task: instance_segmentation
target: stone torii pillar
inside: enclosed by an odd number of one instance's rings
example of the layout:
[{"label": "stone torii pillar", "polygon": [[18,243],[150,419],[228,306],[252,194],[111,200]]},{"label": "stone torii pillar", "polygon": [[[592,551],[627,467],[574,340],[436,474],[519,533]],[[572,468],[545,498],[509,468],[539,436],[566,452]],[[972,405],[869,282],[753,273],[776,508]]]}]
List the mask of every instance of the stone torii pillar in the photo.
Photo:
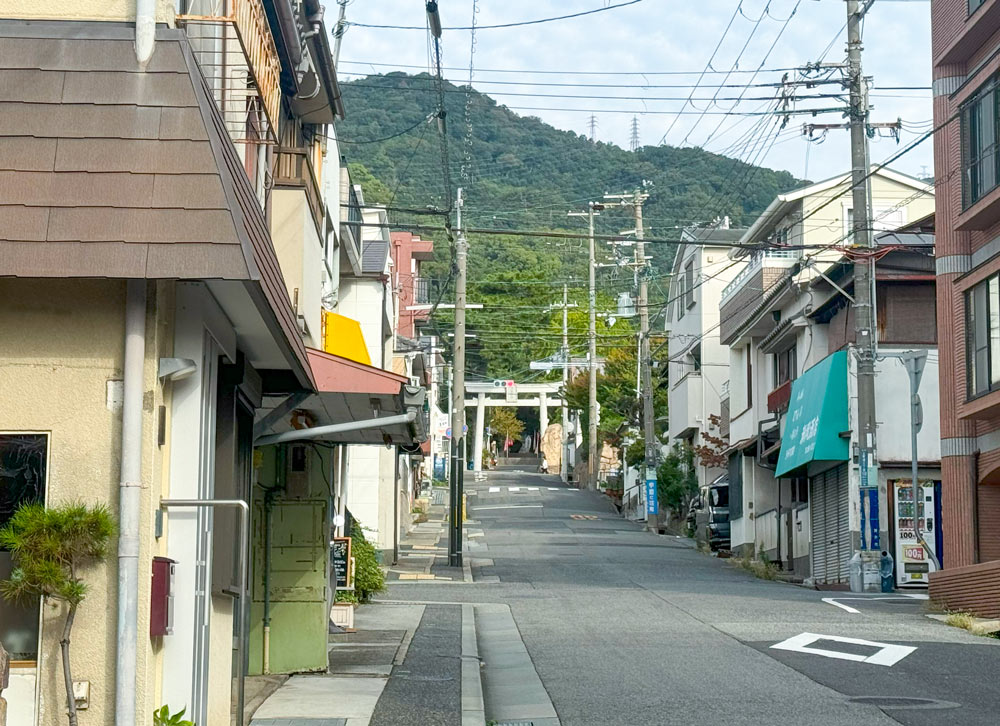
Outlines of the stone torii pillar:
[{"label": "stone torii pillar", "polygon": [[541,452],[541,439],[544,435],[549,423],[548,418],[547,396],[546,392],[542,391],[539,394],[539,416],[540,428],[539,449]]},{"label": "stone torii pillar", "polygon": [[476,417],[474,441],[473,464],[474,473],[482,471],[482,457],[484,438],[485,412],[486,394],[480,392],[477,396]]}]

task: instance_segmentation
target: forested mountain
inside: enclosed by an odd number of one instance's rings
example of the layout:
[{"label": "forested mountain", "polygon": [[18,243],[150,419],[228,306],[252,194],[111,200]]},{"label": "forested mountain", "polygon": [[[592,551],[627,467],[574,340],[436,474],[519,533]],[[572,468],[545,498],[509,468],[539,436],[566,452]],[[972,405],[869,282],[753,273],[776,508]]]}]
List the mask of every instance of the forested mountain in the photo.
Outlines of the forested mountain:
[{"label": "forested mountain", "polygon": [[[790,174],[752,166],[696,148],[647,146],[634,153],[549,126],[537,118],[520,115],[480,93],[446,83],[443,87],[448,137],[447,153],[450,178],[446,183],[437,119],[438,93],[432,76],[390,73],[343,84],[346,119],[338,124],[341,152],[352,166],[354,179],[365,187],[366,201],[388,203],[391,221],[442,226],[441,216],[417,216],[411,211],[445,207],[444,188],[463,186],[465,193],[464,219],[466,227],[505,230],[568,230],[585,234],[586,219],[567,219],[567,211],[584,209],[588,200],[600,201],[603,194],[631,191],[645,181],[650,196],[644,207],[645,236],[657,240],[678,240],[682,227],[707,223],[727,215],[734,226],[749,224],[777,194],[799,185]],[[484,311],[470,313],[472,373],[490,377],[524,375],[528,360],[553,353],[560,343],[561,311],[546,308],[561,301],[563,281],[570,284],[570,300],[585,305],[586,248],[582,240],[470,234],[470,301],[488,304]],[[653,302],[663,302],[674,245],[658,241],[650,245]],[[618,292],[632,288],[632,271],[624,267],[600,272],[601,308],[611,310]],[[634,227],[630,210],[606,209],[597,221],[598,233],[613,234]],[[448,284],[450,263],[444,234],[423,232],[438,241],[436,259],[428,273]],[[602,347],[629,345],[630,327],[626,320],[610,328],[602,323]],[[578,308],[571,317],[573,355],[582,353],[585,317]],[[609,262],[610,246],[599,244],[601,258]]]}]

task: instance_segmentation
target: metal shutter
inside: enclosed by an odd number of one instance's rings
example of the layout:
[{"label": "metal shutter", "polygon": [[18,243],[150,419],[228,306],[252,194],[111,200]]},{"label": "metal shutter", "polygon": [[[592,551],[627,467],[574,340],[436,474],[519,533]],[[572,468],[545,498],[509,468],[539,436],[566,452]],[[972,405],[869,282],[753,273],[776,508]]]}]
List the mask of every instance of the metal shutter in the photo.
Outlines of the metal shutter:
[{"label": "metal shutter", "polygon": [[810,505],[812,578],[819,584],[831,584],[847,582],[849,575],[849,562],[852,552],[849,522],[849,503],[848,470],[846,465],[842,465],[810,478]]},{"label": "metal shutter", "polygon": [[835,499],[837,535],[837,582],[844,583],[849,582],[849,565],[852,554],[852,542],[850,528],[850,506],[848,476],[848,468],[846,464],[828,472],[828,485],[835,487],[836,495]]},{"label": "metal shutter", "polygon": [[826,582],[826,559],[827,537],[825,525],[825,478],[821,475],[816,477],[811,477],[809,481],[810,495],[811,551],[811,562],[812,576],[817,583]]}]

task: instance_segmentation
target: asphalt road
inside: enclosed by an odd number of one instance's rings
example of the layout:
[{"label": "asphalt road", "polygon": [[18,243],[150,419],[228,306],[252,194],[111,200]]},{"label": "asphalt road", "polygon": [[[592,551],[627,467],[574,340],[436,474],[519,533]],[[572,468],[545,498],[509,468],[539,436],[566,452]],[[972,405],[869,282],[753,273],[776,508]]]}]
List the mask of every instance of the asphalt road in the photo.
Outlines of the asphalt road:
[{"label": "asphalt road", "polygon": [[[484,482],[468,482],[470,527],[476,534],[467,553],[478,581],[470,585],[439,583],[394,588],[392,595],[415,600],[506,604],[561,724],[577,726],[652,724],[743,724],[849,726],[872,724],[995,726],[1000,716],[1000,641],[971,635],[925,617],[921,600],[839,600],[857,613],[822,600],[851,593],[818,592],[792,585],[758,580],[729,563],[695,551],[686,540],[651,534],[620,518],[603,495],[561,487],[555,476],[499,471]],[[795,637],[784,650],[772,647]]]}]

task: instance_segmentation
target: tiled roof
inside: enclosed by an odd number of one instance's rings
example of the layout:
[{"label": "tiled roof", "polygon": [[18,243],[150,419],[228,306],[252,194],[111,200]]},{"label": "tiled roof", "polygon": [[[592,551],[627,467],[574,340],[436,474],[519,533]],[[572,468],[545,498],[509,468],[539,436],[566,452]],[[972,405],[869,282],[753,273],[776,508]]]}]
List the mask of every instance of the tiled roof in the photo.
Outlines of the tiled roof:
[{"label": "tiled roof", "polygon": [[0,20],[0,221],[0,275],[20,277],[90,277],[201,280],[244,280],[271,331],[287,338],[290,361],[302,380],[309,380],[307,359],[263,213],[238,153],[194,59],[185,33],[176,29],[157,27],[155,51],[146,69],[139,68],[134,53],[134,29],[130,24],[98,22],[31,22]]}]

